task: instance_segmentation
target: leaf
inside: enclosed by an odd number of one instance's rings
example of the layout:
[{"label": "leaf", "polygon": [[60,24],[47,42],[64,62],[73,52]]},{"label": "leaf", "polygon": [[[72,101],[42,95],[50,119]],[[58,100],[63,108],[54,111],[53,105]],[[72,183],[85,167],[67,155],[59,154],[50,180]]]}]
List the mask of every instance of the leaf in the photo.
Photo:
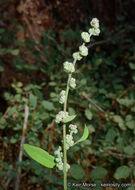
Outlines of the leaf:
[{"label": "leaf", "polygon": [[118,121],[118,124],[121,130],[122,129],[123,131],[126,130],[126,128],[124,124],[124,121],[120,115],[114,115],[113,118],[117,123]]},{"label": "leaf", "polygon": [[89,134],[88,127],[87,129],[86,124],[84,130],[83,135],[78,141],[74,143],[74,145],[87,139]]},{"label": "leaf", "polygon": [[46,109],[50,111],[55,109],[53,103],[48,101],[45,101],[45,99],[42,103],[43,107]]},{"label": "leaf", "polygon": [[107,133],[105,137],[105,140],[108,142],[113,143],[114,140],[117,135],[117,132],[112,128],[110,128]]},{"label": "leaf", "polygon": [[130,62],[129,65],[130,68],[134,70],[135,70],[135,63]]},{"label": "leaf", "polygon": [[73,120],[76,116],[77,115],[71,115],[73,116],[69,116],[61,121],[64,123],[67,123]]},{"label": "leaf", "polygon": [[31,93],[29,97],[30,103],[32,106],[32,107],[36,108],[37,104],[37,97],[32,94]]},{"label": "leaf", "polygon": [[15,56],[17,56],[19,54],[19,50],[17,49],[13,50],[11,50],[8,52]]},{"label": "leaf", "polygon": [[130,155],[133,155],[135,151],[131,146],[127,146],[124,148],[124,152]]},{"label": "leaf", "polygon": [[130,168],[127,166],[124,165],[116,169],[114,176],[114,178],[118,180],[119,179],[124,179],[128,178],[130,174],[131,168]]},{"label": "leaf", "polygon": [[90,175],[91,179],[94,180],[100,179],[104,178],[107,174],[107,170],[105,168],[101,167],[97,167],[96,169],[92,170],[91,174]]},{"label": "leaf", "polygon": [[135,127],[135,121],[133,120],[126,122],[126,126],[130,129],[134,129]]},{"label": "leaf", "polygon": [[40,148],[27,144],[22,145],[24,146],[24,149],[31,158],[39,163],[44,166],[49,168],[53,168],[55,165],[54,159],[55,159],[53,156],[49,155],[49,153]]},{"label": "leaf", "polygon": [[93,116],[90,110],[88,109],[85,110],[85,115],[88,120],[91,120]]},{"label": "leaf", "polygon": [[79,180],[83,179],[83,178],[85,175],[85,173],[82,167],[82,166],[76,164],[72,164],[70,169],[69,172],[73,178]]}]

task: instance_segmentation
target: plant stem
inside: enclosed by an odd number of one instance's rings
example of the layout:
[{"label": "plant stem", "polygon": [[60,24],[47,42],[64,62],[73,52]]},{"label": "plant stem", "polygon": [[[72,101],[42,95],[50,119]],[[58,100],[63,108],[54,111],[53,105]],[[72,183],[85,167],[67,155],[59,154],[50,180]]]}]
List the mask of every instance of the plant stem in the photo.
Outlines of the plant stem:
[{"label": "plant stem", "polygon": [[[63,127],[63,145],[64,159],[64,165],[63,169],[64,177],[64,190],[67,190],[67,173],[66,169],[67,165],[67,157],[66,142],[66,124],[64,124]],[[67,83],[66,92],[66,96],[64,104],[64,111],[66,111],[67,107],[67,102],[69,90],[69,85],[72,74],[69,74]],[[73,64],[75,67],[76,60],[74,60]]]}]

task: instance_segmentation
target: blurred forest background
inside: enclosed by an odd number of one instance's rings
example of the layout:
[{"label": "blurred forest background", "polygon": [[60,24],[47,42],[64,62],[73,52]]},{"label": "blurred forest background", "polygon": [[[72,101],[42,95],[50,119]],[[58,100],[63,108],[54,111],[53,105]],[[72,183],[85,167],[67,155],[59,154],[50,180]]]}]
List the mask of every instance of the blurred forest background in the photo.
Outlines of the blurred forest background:
[{"label": "blurred forest background", "polygon": [[[76,121],[79,129],[79,135],[81,136],[85,122],[88,127],[90,134],[88,140],[73,147],[68,153],[68,161],[71,166],[68,176],[68,182],[83,182],[100,184],[103,183],[120,183],[135,184],[135,79],[135,20],[135,0],[124,1],[120,0],[42,0],[35,1],[30,0],[0,0],[0,190],[13,190],[18,174],[18,166],[22,169],[20,177],[20,190],[54,190],[63,189],[62,185],[63,181],[62,173],[43,167],[32,160],[24,153],[22,162],[18,162],[18,157],[20,150],[20,144],[25,113],[24,106],[26,103],[29,108],[29,116],[27,124],[26,137],[25,142],[37,146],[41,147],[52,154],[60,144],[60,137],[62,137],[62,130],[54,121],[56,113],[61,110],[61,106],[58,102],[58,96],[62,88],[65,88],[67,77],[63,71],[63,61],[72,59],[72,53],[78,50],[81,40],[80,33],[88,29],[90,20],[95,17],[99,19],[101,26],[101,33],[99,37],[94,37],[89,45],[89,56],[82,61],[77,63],[76,77],[77,81],[77,88],[70,93],[68,105],[68,109],[71,114],[77,113],[77,117]],[[129,186],[121,189],[134,190],[134,187]],[[100,185],[94,188],[96,190],[102,189]],[[87,189],[85,188],[74,188],[70,187],[69,189]],[[115,188],[109,188],[102,188],[110,190]]]}]

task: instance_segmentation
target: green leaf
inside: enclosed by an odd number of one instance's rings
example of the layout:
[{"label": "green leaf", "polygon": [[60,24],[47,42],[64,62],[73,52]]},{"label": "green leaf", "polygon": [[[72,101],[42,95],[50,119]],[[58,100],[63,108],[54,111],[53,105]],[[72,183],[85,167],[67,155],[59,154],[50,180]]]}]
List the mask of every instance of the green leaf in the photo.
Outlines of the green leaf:
[{"label": "green leaf", "polygon": [[43,107],[48,110],[51,111],[55,109],[53,103],[48,101],[45,101],[45,99],[42,103]]},{"label": "green leaf", "polygon": [[88,120],[91,120],[93,116],[90,110],[88,109],[85,110],[85,115]]},{"label": "green leaf", "polygon": [[96,169],[92,170],[91,174],[90,175],[91,179],[94,180],[100,179],[104,178],[107,174],[107,170],[105,168],[101,167],[97,167]]},{"label": "green leaf", "polygon": [[36,109],[37,103],[37,97],[32,94],[31,93],[29,97],[30,103],[34,109],[35,107]]},{"label": "green leaf", "polygon": [[8,52],[15,56],[17,56],[19,54],[19,50],[17,49],[13,50],[11,50]]},{"label": "green leaf", "polygon": [[124,121],[120,115],[114,115],[113,118],[117,123],[118,121],[118,127],[119,125],[120,129],[124,130],[122,131],[126,130],[126,128],[124,122]]},{"label": "green leaf", "polygon": [[129,65],[129,67],[133,70],[135,70],[135,63],[130,62]]},{"label": "green leaf", "polygon": [[113,143],[114,140],[117,135],[116,129],[115,131],[113,128],[110,128],[107,133],[105,137],[105,140],[108,142]]},{"label": "green leaf", "polygon": [[130,129],[135,129],[135,121],[133,120],[126,122],[126,126]]},{"label": "green leaf", "polygon": [[77,115],[71,115],[73,116],[69,116],[61,121],[64,123],[67,123],[73,120],[76,116]]},{"label": "green leaf", "polygon": [[49,155],[49,153],[40,148],[30,145],[26,144],[22,145],[24,146],[24,149],[31,158],[39,163],[44,166],[49,168],[53,168],[55,165],[54,159],[55,159],[53,156]]},{"label": "green leaf", "polygon": [[116,169],[114,176],[115,179],[119,180],[120,179],[124,179],[128,178],[130,174],[131,168],[130,168],[127,166],[124,165]]},{"label": "green leaf", "polygon": [[131,146],[127,146],[124,148],[124,152],[130,155],[133,155],[135,151]]},{"label": "green leaf", "polygon": [[86,124],[84,130],[83,135],[78,141],[74,143],[74,145],[87,139],[89,134],[88,127],[87,129]]},{"label": "green leaf", "polygon": [[85,173],[82,167],[82,166],[76,164],[72,164],[70,169],[69,172],[73,178],[79,180],[83,179],[83,178],[85,175]]}]

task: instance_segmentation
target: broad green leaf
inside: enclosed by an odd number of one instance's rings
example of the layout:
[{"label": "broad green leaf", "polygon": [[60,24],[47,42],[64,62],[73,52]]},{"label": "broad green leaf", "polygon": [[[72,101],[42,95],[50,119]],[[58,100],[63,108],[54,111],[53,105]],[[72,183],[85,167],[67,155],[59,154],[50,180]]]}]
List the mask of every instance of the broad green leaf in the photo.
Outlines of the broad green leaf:
[{"label": "broad green leaf", "polygon": [[43,107],[48,110],[51,111],[55,109],[53,103],[48,101],[45,101],[45,99],[42,103]]},{"label": "broad green leaf", "polygon": [[79,180],[83,179],[83,178],[85,175],[85,173],[82,167],[82,166],[75,164],[71,165],[71,167],[69,171],[69,172],[73,178]]},{"label": "broad green leaf", "polygon": [[84,130],[83,135],[78,141],[74,143],[74,145],[87,139],[89,134],[88,128],[85,126]]},{"label": "broad green leaf", "polygon": [[54,159],[55,159],[53,156],[49,155],[49,153],[40,148],[30,145],[26,144],[22,145],[24,146],[24,149],[31,158],[39,163],[44,166],[49,168],[53,168],[55,165]]},{"label": "broad green leaf", "polygon": [[133,155],[135,151],[131,146],[127,146],[124,148],[124,152],[130,155]]},{"label": "broad green leaf", "polygon": [[129,177],[131,170],[132,169],[127,166],[124,165],[116,169],[114,176],[114,178],[118,180],[121,179],[125,179]]},{"label": "broad green leaf", "polygon": [[86,109],[85,111],[85,115],[88,120],[91,120],[93,116],[92,113],[89,109]]},{"label": "broad green leaf", "polygon": [[67,123],[73,120],[76,116],[77,115],[71,115],[73,116],[69,116],[61,121],[64,123]]},{"label": "broad green leaf", "polygon": [[37,97],[32,94],[31,93],[29,97],[30,103],[34,109],[35,107],[36,109],[37,103]]},{"label": "broad green leaf", "polygon": [[97,167],[96,169],[93,169],[90,175],[90,178],[93,180],[101,179],[105,177],[107,174],[107,170],[105,168],[101,167]]}]

